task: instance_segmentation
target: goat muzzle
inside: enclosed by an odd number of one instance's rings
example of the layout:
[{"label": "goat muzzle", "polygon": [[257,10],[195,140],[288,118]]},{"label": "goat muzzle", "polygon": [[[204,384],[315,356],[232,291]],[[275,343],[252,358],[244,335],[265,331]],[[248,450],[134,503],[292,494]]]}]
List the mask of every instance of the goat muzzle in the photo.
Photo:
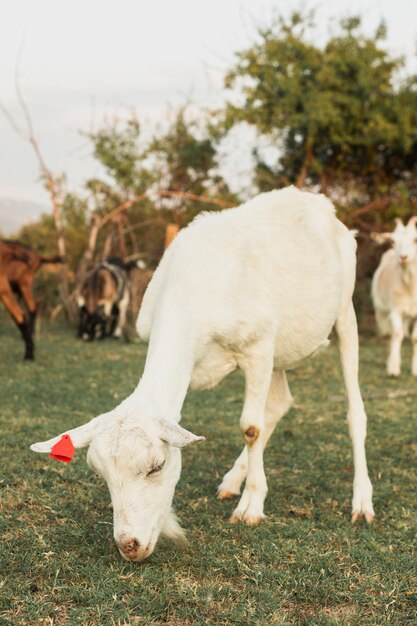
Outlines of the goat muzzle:
[{"label": "goat muzzle", "polygon": [[135,561],[141,561],[148,557],[151,553],[153,547],[149,545],[145,547],[140,544],[136,539],[129,539],[117,545],[121,554],[126,560]]}]

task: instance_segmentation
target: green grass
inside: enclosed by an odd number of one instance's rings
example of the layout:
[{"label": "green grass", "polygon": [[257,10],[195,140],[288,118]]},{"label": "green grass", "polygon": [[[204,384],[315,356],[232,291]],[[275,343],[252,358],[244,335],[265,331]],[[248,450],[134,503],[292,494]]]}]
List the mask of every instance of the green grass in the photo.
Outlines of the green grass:
[{"label": "green grass", "polygon": [[22,362],[23,345],[9,322],[3,322],[0,336],[1,522],[2,553],[0,567],[0,623],[15,625],[122,625],[150,624],[193,625],[396,625],[417,623],[417,567],[416,556],[417,496],[415,486],[417,451],[416,395],[389,397],[397,389],[417,390],[409,371],[410,348],[405,346],[406,367],[399,381],[385,378],[385,344],[367,339],[361,351],[361,380],[369,417],[368,454],[377,518],[373,526],[350,524],[352,461],[346,425],[343,386],[334,345],[288,377],[297,404],[279,424],[266,453],[266,468],[269,485],[265,522],[255,529],[226,523],[235,503],[216,501],[215,488],[242,447],[238,423],[244,383],[237,373],[212,392],[190,393],[183,411],[183,425],[208,438],[205,444],[184,450],[182,476],[173,501],[178,515],[188,532],[189,545],[181,550],[168,542],[160,542],[151,558],[140,565],[123,562],[112,540],[112,515],[107,488],[86,468],[85,451],[77,451],[73,463],[66,465],[29,452],[28,444],[58,434],[113,406],[131,391],[141,374],[145,353],[144,345],[107,342],[84,344],[59,327],[45,326],[38,341],[37,363]]}]

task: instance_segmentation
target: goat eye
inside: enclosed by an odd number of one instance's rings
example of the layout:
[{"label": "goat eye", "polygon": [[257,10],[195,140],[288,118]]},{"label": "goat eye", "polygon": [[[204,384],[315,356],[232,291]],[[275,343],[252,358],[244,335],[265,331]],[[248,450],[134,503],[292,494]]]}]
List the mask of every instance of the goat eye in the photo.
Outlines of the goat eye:
[{"label": "goat eye", "polygon": [[155,474],[161,471],[165,464],[165,461],[160,464],[156,466],[155,466],[147,473],[147,477]]}]

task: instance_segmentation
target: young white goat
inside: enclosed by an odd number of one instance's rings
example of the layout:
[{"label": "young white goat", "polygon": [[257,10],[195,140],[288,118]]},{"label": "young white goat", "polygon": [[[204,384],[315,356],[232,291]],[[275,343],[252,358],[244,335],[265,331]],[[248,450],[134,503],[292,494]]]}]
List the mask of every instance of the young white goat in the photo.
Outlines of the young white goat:
[{"label": "young white goat", "polygon": [[388,242],[394,247],[384,253],[372,280],[372,296],[378,329],[381,335],[391,337],[387,365],[387,371],[389,376],[399,376],[401,368],[401,347],[404,336],[411,336],[413,345],[412,368],[412,374],[417,377],[417,234],[416,225],[417,217],[412,217],[406,227],[400,218],[396,218],[396,227],[392,233],[373,233],[372,237],[378,243],[382,244]]},{"label": "young white goat", "polygon": [[[147,289],[137,324],[139,335],[150,342],[143,376],[134,392],[115,409],[69,432],[76,448],[89,445],[88,463],[107,480],[114,508],[114,536],[122,556],[131,560],[142,560],[152,552],[160,533],[181,538],[182,532],[171,509],[174,490],[180,474],[180,447],[203,440],[177,425],[188,388],[205,389],[213,387],[239,366],[243,371],[247,382],[240,424],[246,445],[230,471],[224,477],[217,493],[220,499],[239,495],[242,482],[246,479],[244,490],[231,519],[251,525],[261,521],[267,488],[262,454],[276,424],[290,407],[292,400],[285,373],[324,346],[334,325],[339,336],[342,366],[349,401],[348,418],[355,466],[352,521],[363,515],[369,523],[373,519],[372,486],[368,476],[365,452],[366,418],[358,381],[358,340],[356,320],[351,298],[354,286],[356,244],[352,235],[336,217],[332,204],[323,196],[289,188],[260,195],[238,208],[204,215],[180,232],[166,252]],[[30,446],[36,452],[49,452],[60,437]]]}]

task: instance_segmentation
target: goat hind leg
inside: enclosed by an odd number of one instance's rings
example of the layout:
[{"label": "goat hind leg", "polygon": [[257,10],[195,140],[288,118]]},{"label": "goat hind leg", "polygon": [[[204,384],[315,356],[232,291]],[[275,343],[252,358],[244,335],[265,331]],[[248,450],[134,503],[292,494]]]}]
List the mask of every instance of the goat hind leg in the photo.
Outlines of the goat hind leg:
[{"label": "goat hind leg", "polygon": [[352,302],[348,306],[340,315],[336,323],[336,329],[339,339],[339,347],[344,379],[348,397],[348,410],[347,419],[353,448],[354,468],[354,474],[352,508],[352,523],[363,515],[369,524],[374,518],[374,512],[372,502],[372,486],[368,473],[365,448],[366,430],[367,419],[360,390],[358,378],[359,345],[356,318]]}]

